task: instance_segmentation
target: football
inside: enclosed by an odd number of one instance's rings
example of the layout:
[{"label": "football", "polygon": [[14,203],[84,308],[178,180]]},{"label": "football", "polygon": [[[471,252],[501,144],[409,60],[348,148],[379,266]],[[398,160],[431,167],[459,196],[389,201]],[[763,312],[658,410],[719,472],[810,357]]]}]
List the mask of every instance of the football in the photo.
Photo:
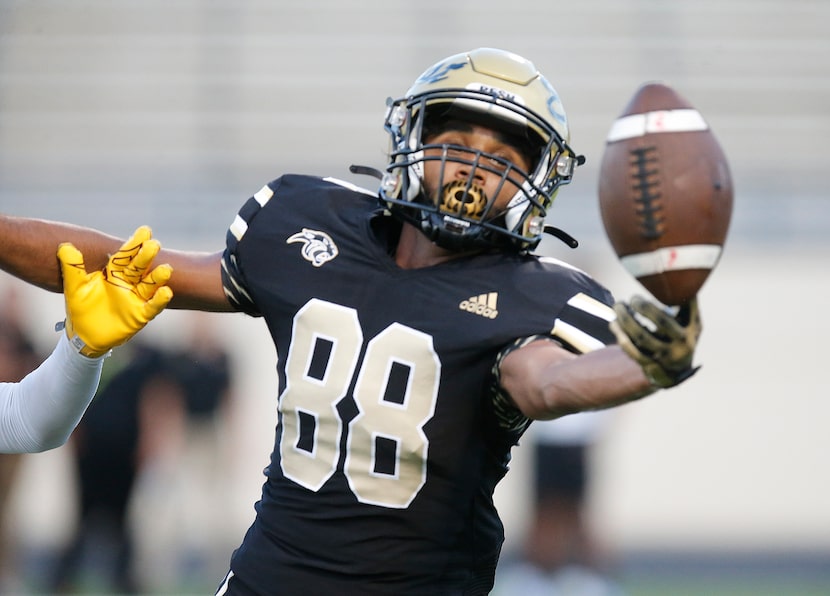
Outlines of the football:
[{"label": "football", "polygon": [[622,265],[657,299],[665,305],[681,305],[696,295],[720,259],[730,222],[733,202],[733,188],[727,160],[721,147],[702,115],[671,86],[652,81],[640,87],[609,131],[600,167],[598,192],[602,221],[609,240]]}]

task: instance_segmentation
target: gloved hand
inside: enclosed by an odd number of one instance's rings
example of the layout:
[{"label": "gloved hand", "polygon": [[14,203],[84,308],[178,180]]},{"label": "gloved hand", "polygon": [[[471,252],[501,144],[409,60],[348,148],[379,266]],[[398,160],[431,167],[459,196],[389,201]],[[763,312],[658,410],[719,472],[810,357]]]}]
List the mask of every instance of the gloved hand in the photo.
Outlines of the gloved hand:
[{"label": "gloved hand", "polygon": [[697,298],[696,297],[679,307],[677,314],[673,316],[658,305],[639,296],[634,296],[630,303],[618,302],[613,306],[617,316],[610,326],[623,350],[640,364],[653,386],[665,388],[677,385],[695,373],[700,368],[692,366],[694,352],[702,327]]},{"label": "gloved hand", "polygon": [[69,339],[85,357],[98,357],[106,354],[109,350],[126,342],[167,306],[174,294],[167,284],[172,274],[172,267],[165,264],[147,272],[160,248],[158,241],[151,239],[152,233],[149,227],[142,226],[111,256],[104,270],[86,273],[82,253],[72,243],[62,243],[56,252],[61,265],[66,309],[65,330]]}]

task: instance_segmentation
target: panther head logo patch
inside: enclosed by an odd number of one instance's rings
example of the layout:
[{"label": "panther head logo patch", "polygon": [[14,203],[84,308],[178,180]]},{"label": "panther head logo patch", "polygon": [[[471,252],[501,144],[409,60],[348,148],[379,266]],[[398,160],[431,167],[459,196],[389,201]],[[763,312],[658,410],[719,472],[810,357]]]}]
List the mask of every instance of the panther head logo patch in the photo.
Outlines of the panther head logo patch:
[{"label": "panther head logo patch", "polygon": [[294,234],[287,239],[286,243],[304,243],[300,254],[315,267],[319,267],[335,258],[339,253],[338,249],[329,235],[323,232],[306,228],[303,228],[302,231]]}]

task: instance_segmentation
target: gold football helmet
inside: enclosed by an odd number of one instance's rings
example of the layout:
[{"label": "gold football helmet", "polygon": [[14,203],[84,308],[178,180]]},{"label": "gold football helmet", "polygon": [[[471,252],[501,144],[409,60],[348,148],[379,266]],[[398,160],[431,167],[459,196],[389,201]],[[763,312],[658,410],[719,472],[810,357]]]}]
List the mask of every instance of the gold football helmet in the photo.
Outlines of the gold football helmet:
[{"label": "gold football helmet", "polygon": [[[530,61],[510,52],[486,47],[445,58],[424,72],[401,99],[389,101],[384,127],[390,136],[390,159],[381,182],[380,198],[396,217],[414,224],[439,245],[450,249],[489,248],[510,248],[522,251],[533,250],[546,230],[544,219],[559,187],[570,182],[576,166],[585,161],[570,148],[567,118],[557,92]],[[449,118],[463,120],[489,127],[518,140],[532,161],[529,172],[496,156],[467,148],[426,144],[428,137]],[[445,187],[431,191],[425,190],[423,176],[425,160],[455,161],[472,167],[467,184],[448,183]],[[516,189],[505,210],[494,209],[494,197],[487,197],[472,179],[476,167],[501,175],[498,195],[506,184]],[[560,232],[559,236],[575,246],[573,239]]]}]

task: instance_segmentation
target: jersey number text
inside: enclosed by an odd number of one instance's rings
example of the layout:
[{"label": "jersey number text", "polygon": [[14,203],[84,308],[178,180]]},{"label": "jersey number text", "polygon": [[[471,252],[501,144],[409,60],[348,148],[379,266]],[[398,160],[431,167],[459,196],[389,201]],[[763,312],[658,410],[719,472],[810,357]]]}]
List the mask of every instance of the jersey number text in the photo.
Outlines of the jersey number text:
[{"label": "jersey number text", "polygon": [[336,408],[354,382],[353,396],[359,413],[348,423],[343,471],[353,493],[360,502],[393,508],[407,508],[426,481],[428,442],[422,428],[433,416],[437,397],[441,366],[430,335],[394,322],[367,342],[362,360],[360,354],[365,341],[356,310],[313,298],[295,315],[290,346],[285,363],[286,385],[279,402],[282,430],[280,449],[282,471],[287,478],[313,491],[318,491],[335,472],[339,462],[343,423]]}]

